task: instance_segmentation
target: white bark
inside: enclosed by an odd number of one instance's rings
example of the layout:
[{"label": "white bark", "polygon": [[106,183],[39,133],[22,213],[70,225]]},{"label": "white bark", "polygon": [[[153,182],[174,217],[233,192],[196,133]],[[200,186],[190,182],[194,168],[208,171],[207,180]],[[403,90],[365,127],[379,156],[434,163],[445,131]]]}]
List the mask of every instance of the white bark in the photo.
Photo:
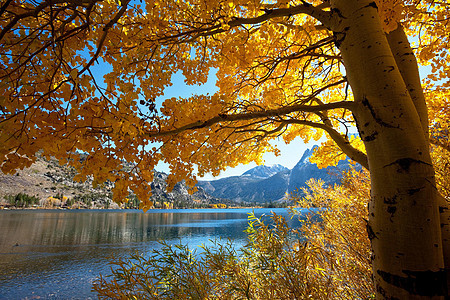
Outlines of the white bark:
[{"label": "white bark", "polygon": [[447,289],[445,275],[437,196],[434,180],[434,172],[429,152],[429,144],[423,129],[421,119],[406,85],[390,47],[378,16],[376,4],[370,1],[343,0],[331,2],[332,8],[339,13],[341,22],[334,28],[337,42],[343,57],[348,79],[359,107],[355,115],[359,131],[367,150],[372,186],[369,208],[368,232],[374,254],[373,267],[377,298],[382,299],[443,299]]},{"label": "white bark", "polygon": [[[427,140],[429,140],[428,113],[425,97],[422,89],[417,61],[408,41],[407,37],[402,27],[398,26],[396,30],[387,34],[387,38],[398,67],[415,107],[420,119],[424,135]],[[447,275],[448,287],[450,286],[450,211],[449,203],[440,195],[438,195],[438,201],[440,216],[442,241],[443,245],[444,264]]]}]

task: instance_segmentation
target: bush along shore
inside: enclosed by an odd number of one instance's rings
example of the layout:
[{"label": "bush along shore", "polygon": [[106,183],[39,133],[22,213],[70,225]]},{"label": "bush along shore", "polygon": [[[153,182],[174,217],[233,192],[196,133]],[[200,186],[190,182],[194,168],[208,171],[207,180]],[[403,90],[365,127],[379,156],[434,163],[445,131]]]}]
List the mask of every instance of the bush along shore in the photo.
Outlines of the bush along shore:
[{"label": "bush along shore", "polygon": [[6,195],[0,202],[0,209],[110,209],[108,208],[115,209],[124,208],[126,207],[121,207],[110,199],[110,195],[103,195],[95,193],[89,193],[82,195],[77,195],[71,198],[60,193],[41,199],[35,195],[29,195],[25,193],[19,193],[14,195],[12,194]]},{"label": "bush along shore", "polygon": [[[70,198],[59,193],[54,196],[50,196],[45,199],[40,199],[36,196],[32,196],[25,193],[19,193],[14,195],[10,194],[5,196],[0,202],[0,210],[6,209],[139,209],[140,202],[135,196],[131,196],[125,199],[124,203],[118,204],[111,200],[111,194],[105,195],[91,192],[83,195],[79,195]],[[193,204],[177,201],[173,202],[161,201],[154,201],[152,209],[196,209],[209,208],[216,209],[235,208],[250,207],[254,208],[261,207],[271,208],[286,207],[288,203],[278,203],[270,202],[263,205],[258,205],[255,203],[238,204],[214,203],[205,204],[198,200],[194,200]]]}]

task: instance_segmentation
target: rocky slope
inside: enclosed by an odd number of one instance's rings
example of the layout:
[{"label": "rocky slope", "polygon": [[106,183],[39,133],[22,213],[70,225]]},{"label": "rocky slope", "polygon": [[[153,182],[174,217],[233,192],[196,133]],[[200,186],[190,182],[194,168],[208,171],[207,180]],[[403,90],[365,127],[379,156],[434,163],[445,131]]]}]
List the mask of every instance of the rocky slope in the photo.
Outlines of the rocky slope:
[{"label": "rocky slope", "polygon": [[[0,203],[6,204],[6,197],[16,195],[20,193],[37,197],[40,201],[40,206],[51,206],[51,203],[47,203],[49,198],[60,198],[65,197],[71,200],[71,205],[80,200],[79,206],[84,207],[88,205],[86,203],[82,204],[84,199],[91,197],[96,198],[98,202],[106,202],[110,197],[111,184],[107,184],[96,189],[92,188],[92,180],[88,180],[83,183],[73,181],[74,171],[67,166],[60,166],[56,160],[50,160],[38,159],[31,167],[18,171],[13,175],[6,175],[0,172]],[[96,202],[91,205],[96,207]],[[99,203],[100,207],[104,205]]]},{"label": "rocky slope", "polygon": [[270,166],[263,165],[255,167],[249,170],[242,174],[242,176],[248,176],[256,178],[260,177],[261,178],[268,178],[280,172],[284,171],[288,171],[289,169],[281,165],[277,164],[276,165]]},{"label": "rocky slope", "polygon": [[[116,204],[111,201],[113,183],[107,182],[96,188],[92,188],[92,181],[89,177],[87,181],[82,183],[73,181],[75,173],[73,169],[67,166],[60,166],[56,160],[50,159],[51,160],[38,159],[31,167],[26,169],[17,171],[15,175],[7,175],[0,173],[0,205],[7,206],[10,199],[20,193],[39,198],[39,206],[49,208],[62,206],[78,208],[119,208]],[[166,181],[167,175],[156,171],[154,183],[152,183],[153,193],[151,200],[154,202],[156,207],[167,208],[177,207],[181,208],[200,207],[205,207],[211,204],[221,203],[232,204],[232,201],[220,199],[209,195],[200,187],[194,195],[189,195],[187,186],[182,182],[177,184],[172,192],[168,193]],[[132,200],[128,205],[129,208],[137,207],[138,203],[131,193],[129,198]]]},{"label": "rocky slope", "polygon": [[221,199],[210,195],[201,187],[197,187],[198,190],[193,194],[189,194],[187,185],[183,182],[180,182],[176,184],[171,192],[167,192],[167,184],[166,182],[168,175],[164,173],[155,171],[153,183],[151,183],[152,195],[151,199],[154,203],[156,207],[163,207],[165,203],[171,203],[171,207],[183,208],[200,207],[206,207],[212,204],[225,203],[223,204],[231,205],[235,204],[234,201],[230,201],[229,199]]}]

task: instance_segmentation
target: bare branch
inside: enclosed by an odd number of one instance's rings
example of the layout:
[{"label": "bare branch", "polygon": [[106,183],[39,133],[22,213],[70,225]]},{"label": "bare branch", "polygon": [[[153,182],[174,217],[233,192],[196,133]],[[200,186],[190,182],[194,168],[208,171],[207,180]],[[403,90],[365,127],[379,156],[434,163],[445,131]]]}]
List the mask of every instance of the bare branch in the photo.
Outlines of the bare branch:
[{"label": "bare branch", "polygon": [[[2,40],[5,34],[9,31],[21,20],[30,17],[37,17],[41,11],[42,11],[48,7],[57,4],[66,4],[70,3],[70,1],[62,0],[54,0],[52,1],[45,1],[38,5],[33,9],[29,11],[16,16],[4,27],[0,33],[0,41]],[[84,3],[85,2],[80,1],[80,5]],[[97,0],[92,0],[95,1],[99,1]]]}]

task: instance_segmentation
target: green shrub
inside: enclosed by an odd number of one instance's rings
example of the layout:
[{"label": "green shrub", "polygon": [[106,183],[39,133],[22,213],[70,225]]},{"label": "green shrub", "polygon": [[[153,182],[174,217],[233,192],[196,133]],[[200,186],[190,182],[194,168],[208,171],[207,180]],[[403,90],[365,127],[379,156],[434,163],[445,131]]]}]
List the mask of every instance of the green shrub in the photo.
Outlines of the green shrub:
[{"label": "green shrub", "polygon": [[5,196],[5,198],[9,203],[9,204],[14,206],[17,207],[28,207],[30,206],[39,204],[39,200],[40,199],[35,196],[31,196],[27,194],[23,193],[19,193],[15,195],[9,195]]},{"label": "green shrub", "polygon": [[140,201],[137,197],[136,195],[132,194],[127,198],[129,200],[123,204],[126,209],[139,209]]}]

